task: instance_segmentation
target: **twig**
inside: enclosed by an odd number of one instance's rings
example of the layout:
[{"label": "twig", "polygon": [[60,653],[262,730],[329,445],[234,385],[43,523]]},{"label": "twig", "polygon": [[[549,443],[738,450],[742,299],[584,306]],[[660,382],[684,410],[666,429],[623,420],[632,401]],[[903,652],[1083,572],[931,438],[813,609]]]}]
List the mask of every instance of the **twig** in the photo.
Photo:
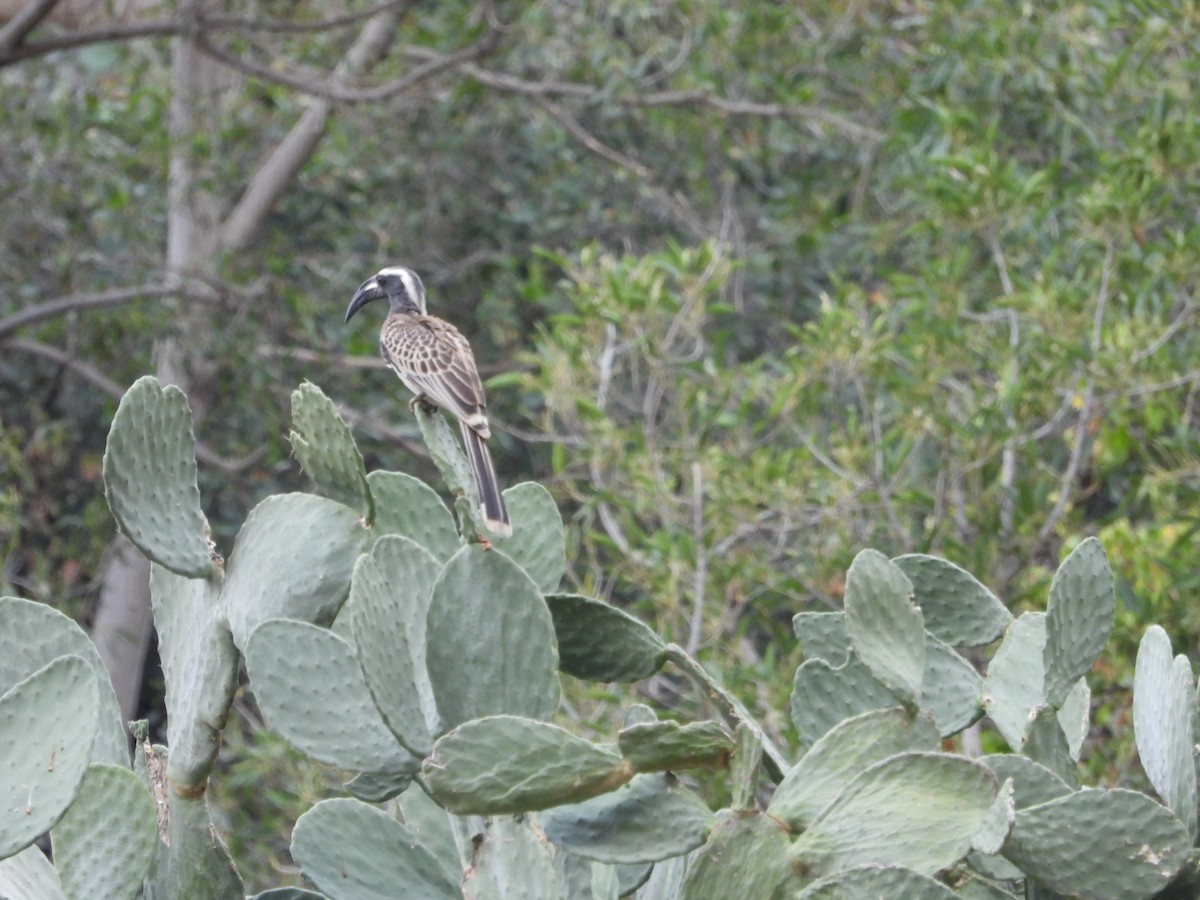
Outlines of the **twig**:
[{"label": "twig", "polygon": [[9,55],[24,39],[52,10],[57,3],[57,0],[32,0],[14,16],[0,30],[0,58]]},{"label": "twig", "polygon": [[[1095,389],[1095,372],[1089,371],[1077,422],[1073,445],[1067,467],[1063,474],[1058,498],[1049,516],[1037,534],[1039,545],[1050,535],[1065,511],[1082,459],[1087,436],[1087,425],[1092,411]],[[1115,244],[1111,238],[1107,241],[1093,322],[1089,368],[1093,368],[1099,355],[1104,311],[1107,304],[1115,254]]]},{"label": "twig", "polygon": [[[156,300],[170,289],[165,282],[151,282],[145,284],[122,288],[116,288],[105,291],[74,294],[22,310],[0,321],[0,339],[4,339],[23,328],[58,317],[77,310],[109,307],[140,300]],[[204,301],[212,301],[213,297],[207,293],[183,291],[188,298]]]},{"label": "twig", "polygon": [[695,549],[695,566],[693,596],[693,607],[686,653],[693,656],[698,652],[702,637],[707,573],[707,560],[705,547],[704,504],[702,469],[700,462],[696,459],[691,466],[693,489],[693,517],[692,526]]}]

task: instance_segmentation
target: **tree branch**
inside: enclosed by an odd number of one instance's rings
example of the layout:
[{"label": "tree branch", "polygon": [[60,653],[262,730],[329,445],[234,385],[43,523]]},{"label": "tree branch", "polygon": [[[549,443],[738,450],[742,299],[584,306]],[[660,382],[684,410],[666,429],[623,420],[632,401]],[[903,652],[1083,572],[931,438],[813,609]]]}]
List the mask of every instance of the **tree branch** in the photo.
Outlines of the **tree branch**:
[{"label": "tree branch", "polygon": [[52,11],[58,0],[32,0],[17,13],[0,31],[0,59],[12,53],[22,43],[24,38]]},{"label": "tree branch", "polygon": [[321,80],[321,76],[282,72],[242,57],[235,56],[214,45],[202,33],[198,38],[198,45],[202,52],[219,62],[245,74],[270,82],[281,84],[310,95],[331,101],[350,103],[367,102],[387,99],[408,91],[419,84],[449,70],[460,67],[464,62],[486,55],[498,45],[502,34],[497,28],[490,26],[479,40],[451,54],[441,55],[396,79],[371,88],[351,88]]},{"label": "tree branch", "polygon": [[[328,99],[314,99],[289,132],[254,175],[243,194],[219,228],[216,242],[218,251],[243,248],[313,154],[323,137],[332,106]],[[347,77],[355,77],[366,71],[387,52],[401,18],[412,5],[412,0],[407,0],[403,10],[395,4],[369,21],[336,68],[331,83],[340,86]]]},{"label": "tree branch", "polygon": [[[0,321],[0,340],[5,339],[20,329],[78,310],[100,308],[114,306],[137,300],[157,299],[169,289],[165,282],[151,282],[141,285],[91,293],[75,294],[22,310]],[[209,295],[197,293],[186,293],[192,299],[211,300]]]}]

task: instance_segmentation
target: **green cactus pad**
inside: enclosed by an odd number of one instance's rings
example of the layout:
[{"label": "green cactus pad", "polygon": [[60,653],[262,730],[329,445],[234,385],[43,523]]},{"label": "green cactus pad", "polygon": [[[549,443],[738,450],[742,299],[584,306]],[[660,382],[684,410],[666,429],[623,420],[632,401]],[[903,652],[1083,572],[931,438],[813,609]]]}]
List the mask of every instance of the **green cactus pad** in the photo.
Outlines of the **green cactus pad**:
[{"label": "green cactus pad", "polygon": [[845,617],[844,612],[802,612],[793,616],[793,630],[800,643],[806,660],[811,659],[821,659],[835,667],[843,665],[851,652],[850,643],[846,630]]},{"label": "green cactus pad", "polygon": [[928,875],[958,861],[969,851],[972,839],[992,805],[999,787],[992,772],[985,766],[958,756],[929,753],[902,753],[879,762],[854,778],[795,842],[789,854],[799,870],[822,877],[853,867],[868,864],[903,865]]},{"label": "green cactus pad", "polygon": [[740,723],[736,729],[734,739],[734,749],[730,767],[731,797],[731,808],[737,812],[757,809],[757,790],[763,753],[763,747],[754,730],[745,723]]},{"label": "green cactus pad", "polygon": [[980,761],[993,770],[999,780],[1012,780],[1014,784],[1014,803],[1017,810],[1048,802],[1071,793],[1073,789],[1061,778],[1046,767],[1023,756],[1015,754],[995,754],[982,757]]},{"label": "green cactus pad", "polygon": [[56,871],[43,852],[36,846],[30,846],[16,855],[0,860],[0,897],[4,900],[66,900]]},{"label": "green cactus pad", "polygon": [[[427,408],[422,404],[415,404],[412,408],[424,441],[437,468],[450,493],[456,497],[467,498],[466,511],[477,532],[483,529],[478,492],[467,458],[457,435],[458,429],[452,429],[440,411]],[[472,531],[463,523],[463,534]]]},{"label": "green cactus pad", "polygon": [[680,900],[741,900],[776,896],[776,889],[794,878],[787,859],[789,835],[781,825],[769,816],[755,812],[744,814],[726,815],[718,819],[708,841],[698,853],[689,869],[680,893]]},{"label": "green cactus pad", "polygon": [[168,773],[173,782],[184,787],[203,787],[214,763],[220,744],[220,738],[237,686],[239,658],[230,633],[221,616],[218,586],[211,581],[185,578],[154,564],[151,571],[151,596],[166,690],[166,705],[169,712],[167,728],[169,746]]},{"label": "green cactus pad", "polygon": [[893,562],[908,576],[914,588],[915,600],[923,613],[925,629],[941,641],[954,646],[980,646],[996,640],[1013,620],[1013,616],[993,593],[967,571],[941,558],[920,554],[911,554],[895,558]]},{"label": "green cactus pad", "polygon": [[136,381],[122,398],[111,426],[103,461],[103,471],[106,499],[121,531],[151,560],[186,577],[210,577],[216,570],[208,539],[209,527],[201,509],[191,414],[185,394],[176,386],[161,387],[155,377],[146,376]]},{"label": "green cactus pad", "polygon": [[904,705],[916,709],[920,697],[925,663],[925,639],[921,611],[914,606],[912,583],[901,569],[876,550],[863,550],[856,556],[847,573],[845,592],[845,609],[847,632],[856,655],[878,681],[890,690]]},{"label": "green cactus pad", "polygon": [[414,783],[398,797],[396,802],[404,824],[422,843],[450,872],[460,868],[460,859],[450,814],[426,794],[419,784]]},{"label": "green cactus pad", "polygon": [[1053,707],[1059,707],[1076,681],[1088,672],[1106,644],[1114,623],[1115,611],[1115,594],[1112,574],[1102,545],[1093,537],[1081,542],[1060,566],[1052,581],[1046,616],[1046,640],[1043,653],[1045,672],[1045,698]]},{"label": "green cactus pad", "polygon": [[435,490],[419,479],[403,473],[383,471],[374,471],[366,477],[375,500],[376,510],[373,532],[377,539],[385,535],[401,535],[421,545],[439,561],[444,562],[458,550],[462,543],[452,514]]},{"label": "green cactus pad", "polygon": [[380,773],[362,772],[343,784],[343,788],[352,796],[368,802],[382,803],[395,797],[413,785],[413,773],[408,771],[389,773]]},{"label": "green cactus pad", "polygon": [[[619,896],[631,894],[637,886],[630,886],[627,892],[622,890],[622,884],[617,867],[593,862],[568,852],[560,847],[554,849],[553,862],[558,881],[558,893],[555,898],[568,898],[572,900],[618,900]],[[642,882],[649,877],[651,866],[645,865],[630,869],[644,875]]]},{"label": "green cactus pad", "polygon": [[447,810],[456,814],[500,815],[544,809],[552,805],[583,800],[612,790],[628,781],[633,774],[628,763],[615,754],[551,724],[509,715],[497,715],[464,723],[439,739],[421,769],[431,795]]},{"label": "green cactus pad", "polygon": [[[955,896],[961,900],[1019,900],[1016,895],[974,873],[967,873],[967,876],[956,883]],[[1027,896],[1035,899],[1046,895],[1032,892]]]},{"label": "green cactus pad", "polygon": [[174,791],[169,791],[169,844],[157,844],[156,857],[144,890],[144,900],[178,900],[182,898],[203,900],[244,897],[244,886],[212,822],[205,795],[185,797]]},{"label": "green cactus pad", "polygon": [[525,482],[506,489],[503,494],[512,524],[512,535],[508,537],[490,538],[494,547],[502,551],[524,569],[543,593],[551,593],[558,590],[565,567],[565,536],[561,515],[550,493],[541,485],[535,482]]},{"label": "green cactus pad", "polygon": [[602,601],[578,595],[548,594],[545,599],[552,616],[557,638],[560,670],[576,677],[599,682],[631,682],[646,678],[656,673],[666,661],[666,645],[659,636],[636,618]]},{"label": "green cactus pad", "polygon": [[295,493],[268,497],[250,512],[238,535],[228,564],[222,599],[235,643],[244,653],[249,636],[261,622],[274,618],[290,618],[324,625],[331,621],[348,594],[354,563],[367,544],[368,534],[357,512],[335,501],[309,494]]},{"label": "green cactus pad", "polygon": [[427,667],[438,710],[447,728],[488,715],[510,714],[545,720],[553,715],[559,704],[558,655],[552,619],[539,590],[522,568],[502,553],[474,544],[462,547],[446,564],[433,587],[427,621]]},{"label": "green cactus pad", "polygon": [[1025,756],[1051,770],[1066,782],[1073,788],[1078,787],[1078,777],[1074,761],[1071,757],[1069,746],[1054,709],[1046,704],[1035,709],[1027,726],[1025,736],[1020,749]]},{"label": "green cactus pad", "polygon": [[1070,757],[1074,761],[1078,763],[1084,742],[1090,730],[1090,710],[1091,691],[1084,679],[1079,679],[1068,693],[1057,713],[1057,718],[1066,738]]},{"label": "green cactus pad", "polygon": [[128,767],[94,764],[89,767],[72,805],[52,831],[54,858],[66,896],[80,900],[131,898],[137,896],[155,855],[157,836],[155,805],[145,784]]},{"label": "green cactus pad", "polygon": [[293,887],[286,887],[267,890],[253,896],[250,900],[328,900],[324,894]]},{"label": "green cactus pad", "polygon": [[1015,825],[1003,855],[1040,884],[1059,893],[1109,900],[1150,897],[1165,886],[1186,861],[1190,844],[1186,829],[1170,811],[1143,794],[1126,790],[1085,790],[1072,793],[1057,800],[1018,811]]},{"label": "green cactus pad", "polygon": [[896,754],[908,751],[932,751],[938,748],[939,733],[927,712],[913,717],[899,706],[865,713],[843,721],[824,734],[787,774],[773,795],[767,810],[799,831],[807,827],[850,782],[868,767]]},{"label": "green cactus pad", "polygon": [[293,830],[291,848],[293,857],[305,875],[331,900],[461,900],[463,895],[458,883],[458,873],[448,871],[404,825],[380,810],[356,800],[340,798],[320,801],[298,819]]},{"label": "green cactus pad", "polygon": [[618,732],[618,745],[622,754],[638,772],[652,772],[702,767],[719,768],[726,766],[733,750],[733,741],[720,723],[711,721],[682,724],[672,721],[661,721],[630,726]]},{"label": "green cactus pad", "polygon": [[1000,852],[1014,825],[1016,813],[1014,781],[1008,778],[1002,783],[996,798],[972,840],[973,849],[985,855],[994,855]]},{"label": "green cactus pad", "polygon": [[[550,840],[576,855],[599,862],[617,864],[635,864],[656,862],[686,853],[704,844],[713,823],[713,816],[702,799],[669,774],[636,775],[626,784],[610,792],[579,803],[557,806],[539,813],[538,820]],[[669,828],[662,827],[664,822],[671,823]]]},{"label": "green cactus pad", "polygon": [[353,646],[325,629],[296,620],[274,619],[259,625],[246,645],[246,664],[253,690],[268,723],[295,746],[317,760],[355,771],[396,774],[416,771],[419,762],[402,747],[385,724],[364,681]]},{"label": "green cactus pad", "polygon": [[1020,749],[1031,711],[1044,702],[1044,674],[1042,651],[1045,641],[1045,614],[1028,611],[1012,623],[1005,633],[1003,641],[990,662],[984,682],[983,707],[1010,748]]},{"label": "green cactus pad", "polygon": [[1196,712],[1195,689],[1189,660],[1183,654],[1173,659],[1170,638],[1160,626],[1152,625],[1144,634],[1137,653],[1134,683],[1134,725],[1138,752],[1144,771],[1157,793],[1181,820],[1194,839],[1196,832],[1196,773],[1193,751]]},{"label": "green cactus pad", "polygon": [[972,665],[952,647],[926,632],[925,671],[923,677],[920,708],[932,714],[942,736],[948,736],[958,733],[982,717],[983,681]]},{"label": "green cactus pad", "polygon": [[[411,637],[406,614],[424,612],[437,564],[425,550],[402,538],[391,536],[385,539],[390,546],[403,543],[412,556],[426,558],[425,577],[409,583],[389,579],[373,556],[364,554],[355,565],[349,602],[353,635],[363,676],[377,707],[389,728],[404,746],[417,756],[424,757],[433,744],[426,713],[422,706],[416,672],[418,644]],[[425,600],[409,596],[410,589],[425,595]]]},{"label": "green cactus pad", "polygon": [[795,900],[862,900],[866,898],[903,898],[907,900],[961,900],[960,896],[941,883],[928,876],[905,867],[870,865],[857,867],[814,882],[795,896]]},{"label": "green cactus pad", "polygon": [[169,843],[157,845],[156,857],[144,890],[144,900],[176,900],[180,898],[211,900],[244,896],[244,886],[212,821],[205,796],[185,797],[172,790],[169,794]]},{"label": "green cactus pad", "polygon": [[293,430],[288,434],[294,453],[302,468],[323,495],[358,511],[368,523],[375,521],[374,504],[366,476],[363,460],[349,428],[339,414],[335,405],[316,385],[306,381],[291,395]]},{"label": "green cactus pad", "polygon": [[558,878],[550,848],[534,832],[527,822],[504,816],[489,818],[475,846],[473,858],[462,879],[462,895],[473,900],[509,900],[520,897],[524,900],[561,900]]},{"label": "green cactus pad", "polygon": [[852,654],[845,664],[836,669],[822,659],[809,659],[796,670],[791,698],[791,714],[801,742],[809,747],[839,722],[872,710],[888,708],[897,705],[898,699]]},{"label": "green cactus pad", "polygon": [[87,770],[98,725],[98,694],[94,671],[82,657],[71,655],[58,658],[8,690],[0,700],[0,787],[0,859],[17,853],[51,828],[71,805]]},{"label": "green cactus pad", "polygon": [[99,702],[99,724],[92,750],[91,761],[127,765],[129,759],[126,734],[118,701],[107,670],[90,638],[74,621],[48,605],[18,598],[0,598],[0,678],[0,695],[35,672],[61,656],[74,655],[87,661],[95,677]]}]

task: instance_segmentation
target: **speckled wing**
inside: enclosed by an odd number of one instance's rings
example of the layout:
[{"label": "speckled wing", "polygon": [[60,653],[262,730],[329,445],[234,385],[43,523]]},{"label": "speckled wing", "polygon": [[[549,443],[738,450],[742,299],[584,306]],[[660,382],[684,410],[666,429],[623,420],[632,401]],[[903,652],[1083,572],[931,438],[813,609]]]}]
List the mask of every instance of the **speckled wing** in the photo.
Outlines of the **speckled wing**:
[{"label": "speckled wing", "polygon": [[485,394],[469,344],[459,331],[447,322],[430,316],[392,315],[386,319],[381,332],[381,351],[384,358],[411,391],[452,414],[483,438],[491,436],[486,415]]}]

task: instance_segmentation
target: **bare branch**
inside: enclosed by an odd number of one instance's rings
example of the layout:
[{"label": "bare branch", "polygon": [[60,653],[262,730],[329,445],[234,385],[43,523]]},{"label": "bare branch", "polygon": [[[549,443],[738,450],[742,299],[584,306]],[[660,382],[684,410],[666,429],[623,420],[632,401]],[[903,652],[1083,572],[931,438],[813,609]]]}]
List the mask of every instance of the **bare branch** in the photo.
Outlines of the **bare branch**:
[{"label": "bare branch", "polygon": [[[140,285],[97,292],[75,294],[22,310],[0,321],[0,341],[21,329],[78,310],[108,307],[141,300],[156,300],[169,289],[165,282],[152,282]],[[212,300],[212,295],[200,293],[186,293],[191,299]]]},{"label": "bare branch", "polygon": [[694,657],[699,648],[702,637],[707,575],[707,560],[704,542],[705,533],[704,512],[704,496],[701,463],[697,460],[693,460],[691,468],[693,487],[693,519],[692,526],[696,560],[695,562],[693,607],[686,652]]},{"label": "bare branch", "polygon": [[106,43],[148,37],[167,37],[181,34],[189,27],[186,23],[173,19],[163,19],[136,23],[128,25],[115,25],[84,31],[64,33],[29,43],[22,43],[6,51],[0,48],[0,68],[57,51],[81,48],[99,43]]},{"label": "bare branch", "polygon": [[1149,345],[1131,357],[1131,362],[1136,364],[1150,357],[1165,345],[1187,322],[1197,307],[1196,302],[1188,296],[1184,301],[1183,307],[1160,336]]},{"label": "bare branch", "polygon": [[458,68],[464,63],[490,53],[499,43],[502,34],[497,28],[490,27],[479,40],[453,53],[439,56],[396,79],[371,88],[349,88],[324,80],[321,75],[287,73],[229,53],[213,44],[202,33],[198,38],[198,44],[202,52],[214,59],[240,72],[270,82],[282,84],[304,93],[330,101],[353,103],[383,100],[403,93],[444,72]]},{"label": "bare branch", "polygon": [[201,17],[200,22],[202,28],[209,30],[232,30],[242,32],[288,33],[307,33],[333,30],[356,24],[382,13],[403,8],[411,8],[414,0],[385,0],[374,6],[326,19],[307,22],[284,21],[275,19],[265,20],[237,17]]},{"label": "bare branch", "polygon": [[[241,249],[246,245],[299,172],[312,156],[323,137],[332,106],[328,99],[314,99],[289,132],[254,175],[238,202],[219,228],[217,239],[217,250]],[[410,0],[403,11],[398,8],[387,10],[369,21],[337,67],[331,83],[337,85],[366,71],[385,54],[403,14],[411,4]]]},{"label": "bare branch", "polygon": [[[1087,424],[1091,416],[1095,395],[1095,372],[1089,372],[1077,421],[1072,449],[1067,467],[1062,476],[1057,500],[1050,514],[1038,532],[1038,543],[1044,541],[1054,529],[1065,511],[1081,464],[1087,435]],[[1110,283],[1115,257],[1115,244],[1111,238],[1107,241],[1096,305],[1093,320],[1090,369],[1099,355],[1103,317],[1108,300]]]},{"label": "bare branch", "polygon": [[58,0],[32,0],[17,13],[0,31],[0,58],[7,56],[22,43],[24,38],[52,11]]}]

